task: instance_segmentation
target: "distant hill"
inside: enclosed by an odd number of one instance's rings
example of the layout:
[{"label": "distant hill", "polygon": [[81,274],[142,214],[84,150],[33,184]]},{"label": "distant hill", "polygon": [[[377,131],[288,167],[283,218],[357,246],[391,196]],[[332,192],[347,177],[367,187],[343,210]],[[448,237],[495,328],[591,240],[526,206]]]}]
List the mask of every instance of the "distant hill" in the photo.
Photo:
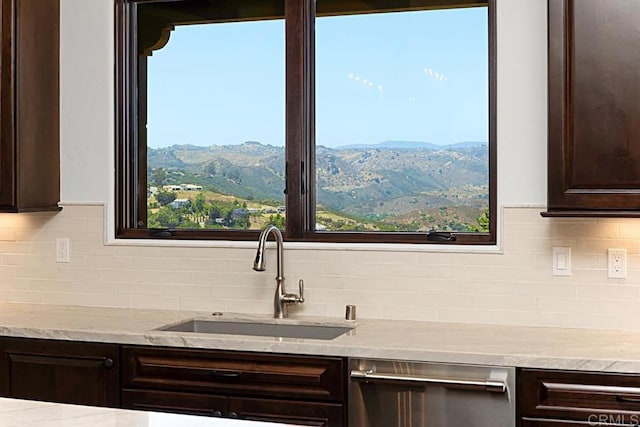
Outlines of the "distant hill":
[{"label": "distant hill", "polygon": [[[424,142],[398,141],[386,141],[379,144],[345,146],[334,148],[318,146],[316,151],[317,173],[317,201],[326,209],[364,217],[384,217],[448,206],[467,206],[479,211],[486,205],[488,190],[488,152],[486,143],[466,142],[441,146]],[[156,149],[148,148],[148,175],[150,184],[154,186],[154,170],[161,168],[168,172],[165,184],[191,183],[201,185],[204,189],[251,200],[271,199],[283,201],[285,148],[250,141],[240,144],[203,147],[180,145]]]},{"label": "distant hill", "polygon": [[480,142],[470,141],[444,145],[440,145],[426,142],[416,141],[386,141],[376,144],[353,144],[334,147],[339,150],[348,149],[412,149],[438,150],[447,149],[466,148],[482,146],[488,144],[485,142]]}]

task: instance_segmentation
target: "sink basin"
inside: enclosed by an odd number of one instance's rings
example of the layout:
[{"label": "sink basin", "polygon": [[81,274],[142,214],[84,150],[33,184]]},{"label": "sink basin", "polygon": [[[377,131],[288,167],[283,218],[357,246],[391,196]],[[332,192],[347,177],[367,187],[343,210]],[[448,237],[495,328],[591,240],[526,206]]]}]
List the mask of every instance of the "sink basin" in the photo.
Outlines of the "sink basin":
[{"label": "sink basin", "polygon": [[180,323],[159,328],[159,330],[168,331],[202,333],[279,337],[330,340],[335,338],[351,330],[353,328],[338,326],[316,325],[289,324],[225,321],[216,321],[195,319],[186,321]]}]

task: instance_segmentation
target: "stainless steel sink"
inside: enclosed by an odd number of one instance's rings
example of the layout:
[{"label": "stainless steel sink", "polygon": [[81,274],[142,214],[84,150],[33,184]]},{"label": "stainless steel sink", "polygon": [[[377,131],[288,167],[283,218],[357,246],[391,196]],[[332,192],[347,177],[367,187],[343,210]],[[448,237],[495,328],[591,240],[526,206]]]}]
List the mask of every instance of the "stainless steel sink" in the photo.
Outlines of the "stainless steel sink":
[{"label": "stainless steel sink", "polygon": [[351,330],[353,328],[340,326],[314,325],[270,323],[265,323],[234,321],[217,321],[194,319],[176,324],[162,327],[158,330],[168,331],[202,333],[277,337],[331,340]]}]

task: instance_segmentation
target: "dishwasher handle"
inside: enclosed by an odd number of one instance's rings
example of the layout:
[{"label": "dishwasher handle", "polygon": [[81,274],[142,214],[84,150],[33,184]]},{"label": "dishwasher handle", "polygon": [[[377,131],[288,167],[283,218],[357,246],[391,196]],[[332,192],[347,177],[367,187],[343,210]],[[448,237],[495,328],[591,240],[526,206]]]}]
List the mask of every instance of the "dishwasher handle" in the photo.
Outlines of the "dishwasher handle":
[{"label": "dishwasher handle", "polygon": [[372,370],[351,370],[350,375],[352,380],[371,382],[383,382],[404,383],[408,385],[429,385],[440,386],[448,388],[454,388],[476,390],[498,393],[505,393],[507,390],[507,384],[503,381],[489,378],[484,380],[473,379],[451,378],[412,376],[396,374],[377,373]]}]

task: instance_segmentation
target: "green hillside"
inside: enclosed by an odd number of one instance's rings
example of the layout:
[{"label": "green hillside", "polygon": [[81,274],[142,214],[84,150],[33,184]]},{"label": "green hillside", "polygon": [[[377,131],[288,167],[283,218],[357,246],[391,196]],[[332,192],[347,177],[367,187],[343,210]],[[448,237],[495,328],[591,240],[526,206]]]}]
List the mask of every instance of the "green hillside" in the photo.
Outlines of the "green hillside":
[{"label": "green hillside", "polygon": [[[415,143],[392,142],[385,145],[339,148],[317,147],[317,178],[318,224],[330,230],[393,230],[410,231],[435,229],[444,230],[475,230],[488,205],[488,154],[486,144],[463,143],[445,147]],[[220,228],[241,227],[260,228],[271,214],[257,214],[255,210],[269,212],[284,204],[284,148],[261,144],[257,142],[246,142],[242,144],[205,147],[178,145],[165,148],[148,150],[148,181],[150,189],[161,191],[164,186],[190,184],[201,186],[205,204],[223,206],[227,216],[236,209],[235,216],[241,215],[238,209],[250,209],[246,222],[227,219],[222,221],[220,216],[203,219],[204,207],[200,205],[200,211],[185,211],[183,216],[192,222],[179,226]],[[170,207],[157,207],[158,201],[150,195],[150,222],[162,227],[162,222],[152,216],[168,216]],[[175,197],[194,199],[196,194],[182,194]]]}]

